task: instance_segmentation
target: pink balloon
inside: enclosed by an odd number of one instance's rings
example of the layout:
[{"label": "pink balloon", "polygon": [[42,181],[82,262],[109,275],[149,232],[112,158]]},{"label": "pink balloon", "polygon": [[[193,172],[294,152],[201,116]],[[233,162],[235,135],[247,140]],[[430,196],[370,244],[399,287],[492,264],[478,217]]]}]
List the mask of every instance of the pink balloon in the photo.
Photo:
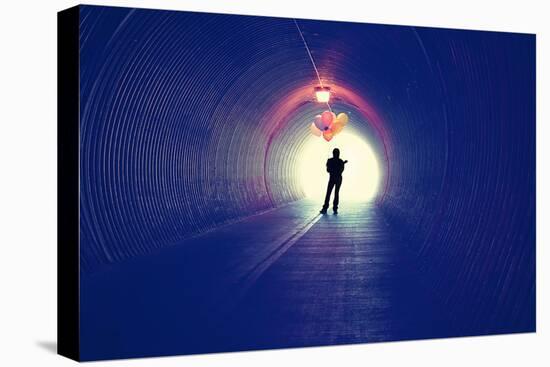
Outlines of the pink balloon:
[{"label": "pink balloon", "polygon": [[316,115],[313,123],[318,129],[322,131],[325,130],[325,126],[322,120],[322,119],[321,115]]},{"label": "pink balloon", "polygon": [[321,114],[321,118],[324,128],[320,130],[324,130],[328,129],[335,117],[334,113],[333,113],[330,111],[325,111]]}]

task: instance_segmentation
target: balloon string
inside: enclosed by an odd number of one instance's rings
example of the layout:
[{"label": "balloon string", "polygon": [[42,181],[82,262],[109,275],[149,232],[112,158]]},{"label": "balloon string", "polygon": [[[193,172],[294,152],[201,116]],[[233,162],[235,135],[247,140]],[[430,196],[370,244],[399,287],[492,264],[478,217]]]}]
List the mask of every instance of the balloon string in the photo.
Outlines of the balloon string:
[{"label": "balloon string", "polygon": [[[323,84],[318,70],[315,63],[312,55],[305,39],[296,19],[293,19],[293,20],[302,40],[304,45],[312,64],[319,82],[320,86],[323,87]],[[332,110],[329,103],[327,101],[326,103],[328,108],[332,113]]]}]

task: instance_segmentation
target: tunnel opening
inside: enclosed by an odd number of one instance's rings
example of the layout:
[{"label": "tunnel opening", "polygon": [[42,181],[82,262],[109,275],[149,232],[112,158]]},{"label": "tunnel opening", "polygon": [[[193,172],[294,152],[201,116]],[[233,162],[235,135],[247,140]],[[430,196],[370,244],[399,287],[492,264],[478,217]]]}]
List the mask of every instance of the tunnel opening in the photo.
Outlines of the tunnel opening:
[{"label": "tunnel opening", "polygon": [[286,202],[305,198],[320,201],[324,199],[328,177],[326,166],[327,159],[331,157],[334,148],[340,148],[342,159],[348,160],[343,176],[344,180],[341,193],[341,202],[382,202],[388,182],[389,163],[387,150],[388,140],[384,135],[377,117],[368,110],[367,103],[342,87],[336,89],[340,92],[331,106],[334,113],[345,112],[349,117],[349,122],[343,131],[328,141],[311,133],[309,127],[315,116],[321,113],[326,107],[308,100],[303,95],[308,92],[309,88],[296,92],[302,98],[295,102],[292,95],[288,99],[294,103],[289,106],[283,101],[275,116],[281,119],[267,123],[274,127],[272,136],[266,149],[265,162],[265,185],[274,206],[279,206]]},{"label": "tunnel opening", "polygon": [[328,175],[325,165],[328,158],[332,157],[332,152],[336,147],[340,150],[342,159],[348,161],[345,167],[343,188],[340,195],[342,203],[349,202],[368,202],[374,200],[378,194],[380,183],[380,166],[375,151],[367,140],[353,131],[347,131],[337,135],[329,143],[318,137],[312,136],[308,137],[302,146],[297,164],[297,174],[304,196],[309,199],[320,201],[324,199]]}]

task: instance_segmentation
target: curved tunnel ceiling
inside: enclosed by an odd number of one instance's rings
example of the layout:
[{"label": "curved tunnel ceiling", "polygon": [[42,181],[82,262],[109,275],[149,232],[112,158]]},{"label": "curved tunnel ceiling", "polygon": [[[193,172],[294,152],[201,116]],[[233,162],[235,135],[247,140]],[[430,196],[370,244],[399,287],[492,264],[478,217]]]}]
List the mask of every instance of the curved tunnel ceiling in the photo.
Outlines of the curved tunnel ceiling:
[{"label": "curved tunnel ceiling", "polygon": [[[81,53],[86,62],[81,66],[82,122],[82,172],[91,178],[82,188],[83,232],[94,245],[84,258],[91,267],[149,251],[152,244],[162,246],[231,220],[299,199],[303,194],[294,174],[296,155],[308,133],[309,120],[326,108],[312,101],[312,90],[318,81],[292,19],[244,18],[232,16],[159,12],[151,14],[121,9],[119,14],[108,15],[90,11],[82,15]],[[389,135],[375,109],[356,92],[336,60],[346,58],[341,50],[331,51],[327,57],[321,57],[313,47],[324,80],[333,87],[335,106],[356,111],[360,131],[373,137],[386,165],[388,164]],[[304,22],[305,37],[321,37]],[[139,225],[144,219],[152,224],[146,228]]]},{"label": "curved tunnel ceiling", "polygon": [[[88,6],[81,13],[81,155],[81,212],[82,272],[92,272],[100,266],[154,250],[215,226],[295,200],[303,195],[294,174],[296,155],[308,133],[306,122],[323,109],[311,102],[311,91],[318,81],[292,19],[122,9],[105,13]],[[444,296],[447,301],[459,300],[465,292],[500,294],[499,275],[514,267],[529,269],[535,258],[510,245],[498,247],[495,243],[513,244],[523,232],[535,237],[530,225],[534,217],[534,131],[523,127],[534,122],[534,40],[507,33],[457,31],[407,27],[298,20],[324,82],[334,88],[336,107],[357,112],[355,130],[372,140],[384,166],[384,191],[378,203],[390,219],[410,228],[418,260],[426,272],[435,274],[433,287],[437,290],[456,281],[464,268],[474,269],[455,291]],[[490,267],[495,276],[481,283],[475,274],[482,267]],[[518,280],[505,286],[517,288],[515,294],[534,292]],[[503,258],[521,259],[515,263],[482,261]],[[529,57],[520,57],[512,52],[509,44]]]}]

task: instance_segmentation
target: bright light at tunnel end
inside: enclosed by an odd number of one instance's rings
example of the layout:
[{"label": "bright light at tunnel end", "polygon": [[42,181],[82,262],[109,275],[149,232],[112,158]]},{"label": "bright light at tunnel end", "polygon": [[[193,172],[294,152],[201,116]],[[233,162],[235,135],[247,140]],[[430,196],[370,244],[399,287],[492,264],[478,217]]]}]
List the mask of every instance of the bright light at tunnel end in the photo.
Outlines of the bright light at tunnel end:
[{"label": "bright light at tunnel end", "polygon": [[298,177],[305,195],[308,198],[323,201],[329,176],[326,170],[326,160],[331,157],[333,148],[339,148],[341,153],[341,159],[350,161],[345,166],[342,186],[340,192],[340,201],[344,203],[348,201],[362,201],[367,202],[376,198],[380,184],[381,174],[377,156],[367,140],[351,132],[342,132],[329,142],[314,136],[308,137],[300,153],[298,164]]}]

